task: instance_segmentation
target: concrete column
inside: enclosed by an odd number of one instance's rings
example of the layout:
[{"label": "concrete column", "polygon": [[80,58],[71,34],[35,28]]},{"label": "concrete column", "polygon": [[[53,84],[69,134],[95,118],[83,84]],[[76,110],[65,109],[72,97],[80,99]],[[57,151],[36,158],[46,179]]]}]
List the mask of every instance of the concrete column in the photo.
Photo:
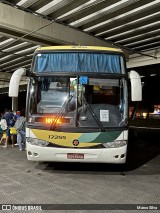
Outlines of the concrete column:
[{"label": "concrete column", "polygon": [[12,111],[15,112],[18,110],[18,97],[12,97]]}]

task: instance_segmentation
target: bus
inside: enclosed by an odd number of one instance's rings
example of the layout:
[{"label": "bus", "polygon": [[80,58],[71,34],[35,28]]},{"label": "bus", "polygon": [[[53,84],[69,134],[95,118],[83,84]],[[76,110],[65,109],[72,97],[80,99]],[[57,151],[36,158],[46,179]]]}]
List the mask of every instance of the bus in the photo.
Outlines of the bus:
[{"label": "bus", "polygon": [[11,78],[9,88],[9,97],[18,97],[19,83],[22,76],[27,75],[29,80],[27,88],[26,105],[26,145],[27,159],[31,161],[48,162],[75,162],[106,163],[121,164],[126,162],[128,138],[128,119],[129,115],[128,104],[128,87],[130,79],[132,101],[141,101],[142,97],[141,80],[139,74],[134,71],[126,72],[126,63],[125,56],[122,50],[117,48],[93,46],[51,46],[47,47],[41,47],[35,50],[30,71],[26,72],[25,68],[20,68],[14,72]]}]

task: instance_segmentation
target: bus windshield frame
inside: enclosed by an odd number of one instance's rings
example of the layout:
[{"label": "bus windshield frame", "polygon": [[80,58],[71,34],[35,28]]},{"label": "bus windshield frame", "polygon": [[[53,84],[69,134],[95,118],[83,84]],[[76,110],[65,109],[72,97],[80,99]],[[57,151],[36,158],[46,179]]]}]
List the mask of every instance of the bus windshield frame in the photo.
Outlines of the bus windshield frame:
[{"label": "bus windshield frame", "polygon": [[49,128],[53,130],[60,127],[62,128],[76,128],[80,127],[101,129],[99,130],[104,131],[104,128],[113,128],[126,127],[128,123],[128,104],[127,81],[126,77],[123,75],[114,75],[114,78],[110,78],[106,75],[100,78],[99,79],[99,75],[89,76],[91,75],[85,76],[68,76],[64,76],[59,74],[58,76],[43,76],[39,77],[31,78],[30,82],[28,98],[29,98],[28,105],[28,113],[29,119],[31,123],[40,128]]}]

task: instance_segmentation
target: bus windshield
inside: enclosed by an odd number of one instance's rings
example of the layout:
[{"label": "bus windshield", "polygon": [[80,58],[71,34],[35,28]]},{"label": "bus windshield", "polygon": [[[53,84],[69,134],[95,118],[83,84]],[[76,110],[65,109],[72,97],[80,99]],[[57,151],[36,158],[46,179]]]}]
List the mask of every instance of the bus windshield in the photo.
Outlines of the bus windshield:
[{"label": "bus windshield", "polygon": [[[122,77],[115,79],[101,78],[86,76],[69,76],[58,76],[46,77],[44,76],[37,79],[32,78],[30,81],[30,91],[29,112],[30,116],[36,115],[37,116],[44,116],[48,115],[52,116],[57,119],[55,125],[63,126],[68,127],[74,126],[79,127],[91,127],[95,128],[112,127],[126,126],[128,113],[127,102],[128,101],[127,94],[127,84],[126,79]],[[57,123],[58,119],[62,119],[63,118],[67,118],[68,122]]]}]

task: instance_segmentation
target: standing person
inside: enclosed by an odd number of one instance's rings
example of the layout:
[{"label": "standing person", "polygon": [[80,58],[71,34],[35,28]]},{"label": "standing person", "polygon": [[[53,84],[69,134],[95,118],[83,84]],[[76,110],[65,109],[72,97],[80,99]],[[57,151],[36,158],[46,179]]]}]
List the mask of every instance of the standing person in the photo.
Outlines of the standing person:
[{"label": "standing person", "polygon": [[15,116],[16,120],[21,116],[21,112],[20,111],[16,111],[16,115]]},{"label": "standing person", "polygon": [[6,137],[7,123],[5,119],[2,119],[3,115],[2,113],[0,116],[1,120],[0,121],[0,132],[2,135],[0,142],[0,144],[4,145],[5,143]]},{"label": "standing person", "polygon": [[[16,119],[14,114],[9,110],[6,109],[4,115],[3,114],[2,119],[5,119],[7,123],[6,137],[5,146],[4,144],[3,148],[7,148],[8,146],[8,145],[10,138],[10,127],[13,127],[15,123]],[[14,145],[12,142],[12,147],[14,147]]]},{"label": "standing person", "polygon": [[[6,135],[2,126],[1,125],[1,120],[0,122],[0,134],[2,134],[2,136],[0,140],[0,144],[4,144],[6,137]],[[1,113],[0,115],[0,119],[1,119],[3,115]]]},{"label": "standing person", "polygon": [[23,142],[25,146],[26,135],[25,132],[25,124],[26,120],[24,116],[19,116],[21,117],[17,118],[17,120],[15,124],[15,128],[17,131],[17,142],[19,146],[20,151],[21,151],[23,150],[22,143]]}]

